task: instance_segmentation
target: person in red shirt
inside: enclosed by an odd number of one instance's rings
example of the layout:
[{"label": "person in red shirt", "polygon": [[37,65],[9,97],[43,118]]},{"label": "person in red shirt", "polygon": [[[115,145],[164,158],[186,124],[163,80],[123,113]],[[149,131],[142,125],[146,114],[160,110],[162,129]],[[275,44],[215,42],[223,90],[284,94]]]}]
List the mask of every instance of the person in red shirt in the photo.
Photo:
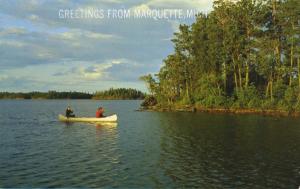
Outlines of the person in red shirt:
[{"label": "person in red shirt", "polygon": [[104,117],[103,112],[104,114],[104,109],[101,107],[99,107],[96,112],[96,118],[99,118]]}]

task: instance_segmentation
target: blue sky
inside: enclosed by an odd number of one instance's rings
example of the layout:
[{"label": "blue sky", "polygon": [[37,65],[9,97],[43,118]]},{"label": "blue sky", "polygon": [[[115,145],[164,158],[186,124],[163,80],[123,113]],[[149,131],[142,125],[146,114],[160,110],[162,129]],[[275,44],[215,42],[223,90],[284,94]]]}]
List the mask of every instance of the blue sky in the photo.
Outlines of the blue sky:
[{"label": "blue sky", "polygon": [[121,9],[135,10],[140,9],[195,9],[199,11],[208,12],[212,7],[212,0],[93,0],[87,1],[79,0],[75,1],[61,0],[25,0],[21,1],[7,0],[0,0],[0,91],[46,91],[50,90],[65,91],[81,91],[92,92],[109,88],[126,87],[136,88],[145,91],[144,83],[138,80],[139,76],[158,72],[162,64],[162,60],[174,50],[170,40],[180,23],[191,23],[194,19],[163,19],[159,20],[151,19],[113,19],[106,17],[101,19],[89,18],[66,19],[59,18],[59,10],[94,9],[102,10]]}]

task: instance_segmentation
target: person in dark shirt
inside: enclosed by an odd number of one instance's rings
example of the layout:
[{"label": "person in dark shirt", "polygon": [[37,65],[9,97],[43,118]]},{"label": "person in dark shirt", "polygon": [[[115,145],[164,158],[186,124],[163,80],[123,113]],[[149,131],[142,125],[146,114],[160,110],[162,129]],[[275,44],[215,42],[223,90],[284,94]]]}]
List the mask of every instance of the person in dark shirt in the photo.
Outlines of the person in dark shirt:
[{"label": "person in dark shirt", "polygon": [[75,117],[75,113],[74,115],[73,111],[69,105],[66,110],[66,117]]},{"label": "person in dark shirt", "polygon": [[99,118],[104,117],[103,112],[104,114],[104,109],[101,107],[99,107],[96,112],[96,118]]}]

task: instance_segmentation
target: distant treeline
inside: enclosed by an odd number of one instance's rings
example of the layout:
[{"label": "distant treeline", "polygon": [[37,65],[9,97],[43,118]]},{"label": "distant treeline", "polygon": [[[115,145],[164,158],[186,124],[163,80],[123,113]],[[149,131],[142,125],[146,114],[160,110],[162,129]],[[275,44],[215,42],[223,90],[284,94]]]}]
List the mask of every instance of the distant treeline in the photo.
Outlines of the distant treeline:
[{"label": "distant treeline", "polygon": [[30,92],[26,93],[20,92],[0,92],[0,99],[91,99],[93,95],[88,93],[78,92],[64,92],[50,91],[48,92]]},{"label": "distant treeline", "polygon": [[143,99],[145,94],[140,91],[133,89],[124,89],[126,88],[115,89],[111,88],[111,89],[104,91],[100,91],[95,93],[75,92],[59,92],[55,91],[41,92],[26,92],[28,93],[20,92],[0,92],[0,99]]},{"label": "distant treeline", "polygon": [[145,95],[143,92],[133,89],[129,88],[129,89],[124,88],[120,88],[116,89],[111,88],[111,89],[104,91],[99,91],[94,94],[93,99],[108,99],[106,100],[113,99],[144,99]]}]

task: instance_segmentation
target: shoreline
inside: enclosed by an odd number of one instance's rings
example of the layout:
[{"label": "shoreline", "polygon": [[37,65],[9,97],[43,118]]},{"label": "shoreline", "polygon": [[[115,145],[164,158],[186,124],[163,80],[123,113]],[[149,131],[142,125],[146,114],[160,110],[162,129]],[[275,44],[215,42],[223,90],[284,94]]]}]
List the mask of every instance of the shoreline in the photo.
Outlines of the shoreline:
[{"label": "shoreline", "polygon": [[290,112],[282,110],[264,109],[248,109],[220,108],[206,108],[194,106],[187,106],[189,105],[182,107],[157,107],[159,106],[142,107],[138,110],[141,111],[147,111],[168,112],[201,112],[215,114],[225,114],[244,115],[256,115],[273,116],[294,117],[300,117],[300,112]]},{"label": "shoreline", "polygon": [[124,100],[132,100],[132,101],[136,100],[140,100],[140,101],[144,99],[101,99],[85,98],[59,98],[55,99],[39,98],[32,98],[28,99],[24,98],[0,98],[0,102],[2,100],[17,100],[15,101],[22,100],[28,101],[33,100],[93,100],[98,101],[96,100],[106,101],[119,100],[117,101]]}]

